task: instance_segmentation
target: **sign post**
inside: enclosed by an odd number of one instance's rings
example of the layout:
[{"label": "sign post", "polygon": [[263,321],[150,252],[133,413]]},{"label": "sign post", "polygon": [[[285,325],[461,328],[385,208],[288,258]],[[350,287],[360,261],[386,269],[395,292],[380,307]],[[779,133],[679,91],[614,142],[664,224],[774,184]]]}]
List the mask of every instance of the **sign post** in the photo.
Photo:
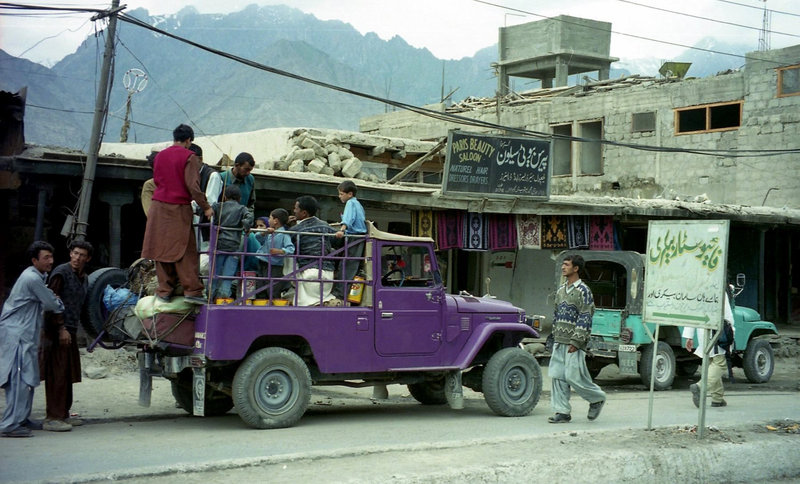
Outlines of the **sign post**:
[{"label": "sign post", "polygon": [[[707,384],[708,354],[714,342],[710,340],[710,330],[720,330],[722,325],[729,232],[729,221],[649,221],[647,251],[645,258],[645,293],[643,317],[645,322],[657,324],[653,344],[657,346],[658,328],[662,325],[693,327],[697,331],[704,331],[706,345],[703,349],[701,397],[698,428],[698,437],[703,438],[705,431],[705,400]],[[648,424],[649,430],[652,419],[653,386],[652,380]],[[653,369],[658,351],[654,351]]]}]

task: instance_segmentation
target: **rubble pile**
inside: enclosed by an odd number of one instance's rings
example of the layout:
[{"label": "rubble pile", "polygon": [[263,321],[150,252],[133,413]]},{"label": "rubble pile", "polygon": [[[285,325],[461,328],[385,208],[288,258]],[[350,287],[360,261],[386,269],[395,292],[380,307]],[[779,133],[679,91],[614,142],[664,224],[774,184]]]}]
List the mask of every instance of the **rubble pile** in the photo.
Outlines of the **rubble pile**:
[{"label": "rubble pile", "polygon": [[350,150],[350,145],[342,142],[336,134],[328,134],[324,136],[314,136],[304,129],[300,129],[293,132],[290,142],[291,147],[288,152],[280,157],[278,161],[267,161],[259,163],[259,168],[296,172],[307,172],[347,178],[352,178],[375,182],[381,181],[377,175],[365,172],[363,163]]}]

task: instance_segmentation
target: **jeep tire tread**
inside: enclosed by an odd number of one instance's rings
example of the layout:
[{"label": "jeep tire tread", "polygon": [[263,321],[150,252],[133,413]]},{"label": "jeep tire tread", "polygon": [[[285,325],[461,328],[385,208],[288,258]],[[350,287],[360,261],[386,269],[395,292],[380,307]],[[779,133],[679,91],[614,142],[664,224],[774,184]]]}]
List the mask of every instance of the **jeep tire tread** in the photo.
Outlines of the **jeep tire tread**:
[{"label": "jeep tire tread", "polygon": [[[193,396],[192,392],[193,376],[190,371],[185,370],[179,374],[178,380],[171,380],[171,387],[173,396],[178,404],[189,414],[193,414]],[[223,415],[227,413],[233,406],[233,401],[231,397],[206,385],[205,392],[204,415],[208,417]]]},{"label": "jeep tire tread", "polygon": [[497,414],[502,416],[517,417],[529,415],[538,402],[542,389],[543,383],[541,369],[537,361],[529,352],[517,347],[501,349],[491,357],[485,367],[483,374],[482,386],[485,399],[489,407]]},{"label": "jeep tire tread", "polygon": [[83,308],[83,314],[81,318],[81,322],[84,329],[90,337],[96,338],[104,328],[108,312],[104,305],[103,300],[104,291],[106,286],[110,285],[115,288],[121,287],[127,284],[128,280],[127,271],[113,267],[106,267],[94,271],[89,275],[86,299]]},{"label": "jeep tire tread", "polygon": [[750,383],[764,383],[770,380],[774,369],[774,356],[772,348],[768,341],[763,339],[750,339],[744,352],[743,367],[746,377]]},{"label": "jeep tire tread", "polygon": [[[667,390],[672,386],[676,372],[676,360],[672,349],[669,344],[663,341],[659,341],[657,345],[657,356],[655,372],[654,390]],[[648,388],[650,387],[652,369],[654,345],[650,344],[645,346],[641,353],[641,359],[639,365],[639,371],[642,383]]]},{"label": "jeep tire tread", "polygon": [[290,427],[303,416],[310,403],[311,391],[311,376],[306,364],[299,356],[285,348],[277,347],[262,348],[248,356],[237,370],[233,382],[233,400],[238,413],[244,422],[253,427],[265,429]]}]

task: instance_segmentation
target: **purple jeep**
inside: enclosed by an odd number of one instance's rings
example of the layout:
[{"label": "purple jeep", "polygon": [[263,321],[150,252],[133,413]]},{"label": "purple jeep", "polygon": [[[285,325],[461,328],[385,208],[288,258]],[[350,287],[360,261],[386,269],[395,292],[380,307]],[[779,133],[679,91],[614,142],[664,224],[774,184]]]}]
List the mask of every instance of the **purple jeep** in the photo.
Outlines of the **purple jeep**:
[{"label": "purple jeep", "polygon": [[[143,378],[157,373],[171,380],[177,403],[194,415],[219,415],[234,407],[248,425],[258,428],[290,427],[302,417],[310,403],[311,385],[341,385],[360,387],[399,383],[408,385],[411,396],[424,405],[448,404],[455,409],[463,406],[462,385],[483,393],[490,408],[501,416],[527,416],[538,403],[542,387],[541,370],[535,358],[519,346],[522,338],[539,337],[528,323],[523,310],[492,298],[445,294],[431,238],[392,235],[370,227],[369,235],[322,256],[304,268],[309,267],[326,258],[345,259],[348,247],[363,243],[362,269],[365,276],[361,301],[335,307],[322,304],[306,307],[274,305],[270,279],[240,280],[240,298],[233,303],[201,305],[194,319],[194,339],[181,345],[159,342],[139,343]],[[340,277],[334,281],[316,279],[321,304],[325,285],[349,283]],[[283,277],[297,283],[303,267]],[[142,388],[150,387],[144,378]]]}]

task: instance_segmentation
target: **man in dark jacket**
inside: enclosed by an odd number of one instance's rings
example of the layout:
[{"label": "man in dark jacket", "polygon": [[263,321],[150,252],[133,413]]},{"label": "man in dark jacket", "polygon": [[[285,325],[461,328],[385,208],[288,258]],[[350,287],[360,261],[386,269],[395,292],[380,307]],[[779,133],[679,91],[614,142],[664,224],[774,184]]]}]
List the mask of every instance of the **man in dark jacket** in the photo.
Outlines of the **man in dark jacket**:
[{"label": "man in dark jacket", "polygon": [[49,276],[48,286],[64,303],[65,309],[63,313],[49,314],[43,330],[39,353],[40,376],[45,383],[46,401],[46,417],[42,429],[50,431],[67,431],[84,423],[79,419],[70,417],[70,411],[73,401],[72,385],[81,381],[80,356],[76,337],[84,301],[87,293],[88,277],[85,271],[86,265],[91,259],[93,247],[89,242],[80,240],[70,243],[69,262],[57,266]]},{"label": "man in dark jacket", "polygon": [[[287,230],[293,237],[296,255],[313,257],[298,257],[296,261],[297,274],[296,301],[296,306],[310,306],[322,304],[332,304],[339,301],[331,293],[333,283],[323,283],[324,279],[333,281],[335,265],[334,260],[323,257],[331,252],[331,238],[336,232],[329,224],[316,217],[318,209],[318,202],[313,196],[301,196],[296,200],[293,212],[298,223]],[[291,232],[300,232],[292,235]]]}]

